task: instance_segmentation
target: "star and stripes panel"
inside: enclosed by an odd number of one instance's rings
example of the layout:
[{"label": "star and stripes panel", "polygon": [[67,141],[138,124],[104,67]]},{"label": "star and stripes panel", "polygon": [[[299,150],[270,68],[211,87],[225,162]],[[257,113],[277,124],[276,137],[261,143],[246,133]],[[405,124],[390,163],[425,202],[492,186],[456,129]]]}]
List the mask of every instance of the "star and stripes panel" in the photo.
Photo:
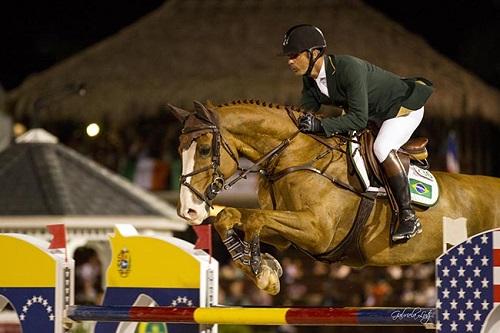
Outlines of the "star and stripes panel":
[{"label": "star and stripes panel", "polygon": [[496,304],[500,303],[500,231],[496,230],[478,235],[451,249],[436,261],[436,286],[438,291],[436,304],[437,312],[436,330],[443,333],[454,332],[480,332],[485,319]]}]

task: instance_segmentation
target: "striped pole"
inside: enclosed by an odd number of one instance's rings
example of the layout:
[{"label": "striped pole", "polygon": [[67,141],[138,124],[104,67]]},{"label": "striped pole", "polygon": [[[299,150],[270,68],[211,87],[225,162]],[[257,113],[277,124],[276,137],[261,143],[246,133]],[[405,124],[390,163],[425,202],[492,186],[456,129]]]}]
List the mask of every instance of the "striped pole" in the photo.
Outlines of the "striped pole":
[{"label": "striped pole", "polygon": [[422,326],[429,328],[435,328],[436,308],[353,308],[314,307],[304,308],[232,307],[210,307],[206,308],[184,307],[153,307],[119,306],[70,306],[67,311],[67,316],[71,319],[77,321],[148,322],[157,322],[203,324],[209,325],[216,324],[255,325],[304,325],[327,326]]}]

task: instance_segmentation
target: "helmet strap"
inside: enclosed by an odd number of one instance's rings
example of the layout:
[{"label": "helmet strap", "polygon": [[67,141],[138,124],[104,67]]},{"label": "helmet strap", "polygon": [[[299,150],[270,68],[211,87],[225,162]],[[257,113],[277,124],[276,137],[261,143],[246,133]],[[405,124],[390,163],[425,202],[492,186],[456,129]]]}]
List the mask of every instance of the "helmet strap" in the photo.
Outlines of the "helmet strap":
[{"label": "helmet strap", "polygon": [[315,64],[320,57],[323,56],[325,50],[326,49],[322,48],[316,57],[313,58],[313,50],[311,49],[307,50],[309,59],[309,65],[307,70],[305,74],[306,76],[310,76],[310,75]]}]

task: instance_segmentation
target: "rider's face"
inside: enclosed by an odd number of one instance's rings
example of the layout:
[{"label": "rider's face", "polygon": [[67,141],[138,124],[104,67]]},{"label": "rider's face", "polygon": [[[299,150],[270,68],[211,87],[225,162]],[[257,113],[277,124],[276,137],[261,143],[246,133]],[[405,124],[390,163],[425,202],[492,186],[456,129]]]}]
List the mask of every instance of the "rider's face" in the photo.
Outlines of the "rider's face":
[{"label": "rider's face", "polygon": [[305,51],[300,53],[291,55],[288,56],[288,65],[292,71],[295,75],[300,76],[304,75],[307,71],[309,64],[309,60],[308,53],[309,52]]}]

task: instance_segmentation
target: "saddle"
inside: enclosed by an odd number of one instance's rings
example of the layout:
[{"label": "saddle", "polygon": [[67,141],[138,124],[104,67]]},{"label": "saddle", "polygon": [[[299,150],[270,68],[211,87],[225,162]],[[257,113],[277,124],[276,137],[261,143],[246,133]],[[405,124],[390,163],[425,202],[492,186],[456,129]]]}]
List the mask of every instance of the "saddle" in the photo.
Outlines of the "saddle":
[{"label": "saddle", "polygon": [[[366,129],[358,135],[353,136],[359,144],[359,148],[356,152],[351,150],[348,161],[353,165],[357,163],[355,156],[358,152],[366,169],[365,176],[366,180],[361,179],[361,183],[364,183],[361,190],[366,192],[374,191],[378,195],[383,194],[379,187],[383,186],[385,193],[390,203],[392,211],[392,216],[390,230],[391,236],[395,230],[399,209],[394,194],[389,185],[384,172],[374,153],[373,147],[375,135],[373,129]],[[410,170],[410,163],[414,163],[423,169],[428,169],[429,165],[427,161],[428,153],[426,147],[429,139],[422,137],[411,139],[398,150],[398,156],[404,167],[407,175]],[[363,172],[355,172],[358,177],[363,178]],[[371,184],[375,185],[375,189]]]},{"label": "saddle", "polygon": [[[359,151],[367,169],[369,179],[371,183],[381,186],[385,185],[383,170],[374,153],[373,146],[375,138],[374,130],[370,129],[366,129],[358,135],[356,135],[360,147]],[[407,173],[408,173],[411,161],[418,163],[421,168],[426,169],[429,167],[427,160],[428,154],[426,146],[428,143],[428,139],[424,137],[419,137],[417,138],[412,138],[399,149],[398,155]],[[390,190],[388,186],[386,186],[386,191],[389,195]]]}]

